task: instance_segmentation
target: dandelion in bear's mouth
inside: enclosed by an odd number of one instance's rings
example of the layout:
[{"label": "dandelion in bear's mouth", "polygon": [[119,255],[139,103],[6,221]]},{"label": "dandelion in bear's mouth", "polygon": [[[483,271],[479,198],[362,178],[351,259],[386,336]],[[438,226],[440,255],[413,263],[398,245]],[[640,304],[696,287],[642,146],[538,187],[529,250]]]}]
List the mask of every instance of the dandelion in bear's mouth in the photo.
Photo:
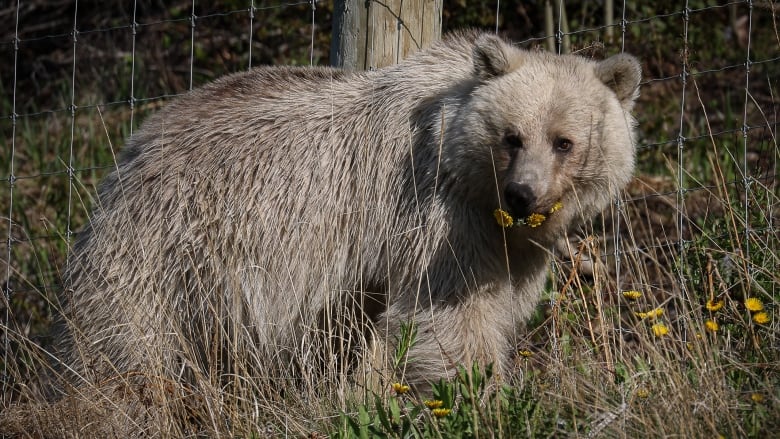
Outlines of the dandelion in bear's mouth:
[{"label": "dandelion in bear's mouth", "polygon": [[542,214],[537,213],[533,213],[525,219],[525,222],[529,227],[534,228],[539,226],[546,220],[546,216]]},{"label": "dandelion in bear's mouth", "polygon": [[498,224],[503,227],[510,227],[514,224],[514,220],[511,215],[507,212],[501,209],[496,209],[494,212],[494,216]]},{"label": "dandelion in bear's mouth", "polygon": [[[500,226],[506,228],[515,226],[524,225],[533,228],[540,226],[547,218],[547,216],[541,213],[532,213],[528,216],[524,218],[519,218],[516,220],[506,211],[500,208],[494,210],[493,214],[496,221]],[[556,201],[548,211],[548,215],[552,214],[563,208],[563,205],[561,201]]]}]

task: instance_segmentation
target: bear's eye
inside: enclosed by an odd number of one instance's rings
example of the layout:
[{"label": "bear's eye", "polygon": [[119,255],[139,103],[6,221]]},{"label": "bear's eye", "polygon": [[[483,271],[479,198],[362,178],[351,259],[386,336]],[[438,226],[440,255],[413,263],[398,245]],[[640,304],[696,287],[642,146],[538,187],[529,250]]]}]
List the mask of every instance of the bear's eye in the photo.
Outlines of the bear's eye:
[{"label": "bear's eye", "polygon": [[554,145],[555,149],[560,152],[567,152],[571,150],[573,146],[573,142],[569,139],[561,137],[555,138]]},{"label": "bear's eye", "polygon": [[523,142],[521,137],[517,133],[509,132],[505,134],[504,140],[505,144],[511,148],[519,149],[523,148]]}]

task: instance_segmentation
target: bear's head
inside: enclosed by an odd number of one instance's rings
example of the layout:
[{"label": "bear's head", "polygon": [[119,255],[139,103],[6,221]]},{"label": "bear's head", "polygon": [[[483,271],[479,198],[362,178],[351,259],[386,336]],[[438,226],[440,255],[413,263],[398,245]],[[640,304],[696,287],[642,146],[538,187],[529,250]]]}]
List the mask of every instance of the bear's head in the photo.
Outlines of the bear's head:
[{"label": "bear's head", "polygon": [[[515,218],[524,218],[535,213],[545,214],[564,206],[542,226],[567,226],[577,216],[589,217],[603,209],[630,180],[634,167],[635,145],[635,121],[630,113],[638,96],[641,68],[637,60],[630,55],[620,54],[599,62],[576,56],[523,51],[492,35],[484,35],[476,40],[473,49],[473,87],[450,122],[450,131],[444,133],[446,145],[461,167],[467,167],[468,191],[474,192],[475,200],[493,205],[483,207],[489,217],[493,208],[501,208]],[[486,197],[486,190],[496,195]]]}]

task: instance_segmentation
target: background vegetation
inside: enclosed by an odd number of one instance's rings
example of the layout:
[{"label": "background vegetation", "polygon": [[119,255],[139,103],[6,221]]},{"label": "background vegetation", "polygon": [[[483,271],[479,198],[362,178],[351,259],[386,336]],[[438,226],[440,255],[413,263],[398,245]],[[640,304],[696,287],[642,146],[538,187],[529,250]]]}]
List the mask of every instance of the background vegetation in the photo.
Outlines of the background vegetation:
[{"label": "background vegetation", "polygon": [[[642,59],[645,79],[636,113],[640,123],[639,171],[621,203],[581,232],[580,256],[563,255],[552,269],[548,294],[526,336],[518,343],[517,370],[525,379],[485,393],[490,371],[464,370],[458,382],[437,386],[434,395],[411,395],[390,387],[382,394],[345,398],[338,407],[326,401],[290,397],[258,414],[236,414],[230,423],[201,426],[203,434],[260,437],[272,434],[358,436],[557,436],[566,434],[596,436],[768,437],[780,429],[779,337],[780,269],[777,118],[780,69],[779,6],[773,2],[720,2],[697,0],[686,3],[625,1],[625,12],[620,7],[611,39],[603,26],[601,2],[566,2],[572,52],[599,58],[624,50]],[[255,1],[252,15],[245,1],[216,1],[206,5],[192,2],[30,1],[0,7],[0,179],[0,237],[7,242],[0,255],[2,335],[2,433],[53,437],[64,428],[9,415],[21,404],[41,402],[36,372],[38,346],[45,346],[54,315],[51,305],[72,236],[86,220],[97,183],[110,168],[124,138],[168,98],[227,73],[262,64],[328,64],[332,4]],[[499,2],[478,1],[446,0],[444,30],[466,27],[495,28],[526,48],[544,47],[544,2]],[[441,400],[441,417],[424,403]]]}]

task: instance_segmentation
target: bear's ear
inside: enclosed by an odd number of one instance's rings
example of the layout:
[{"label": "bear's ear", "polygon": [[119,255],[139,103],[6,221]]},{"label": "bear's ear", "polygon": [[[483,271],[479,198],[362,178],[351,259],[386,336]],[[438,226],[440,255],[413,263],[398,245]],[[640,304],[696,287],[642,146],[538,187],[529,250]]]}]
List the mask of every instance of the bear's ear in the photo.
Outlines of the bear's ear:
[{"label": "bear's ear", "polygon": [[598,63],[595,69],[596,75],[605,85],[614,91],[622,106],[629,112],[633,106],[634,102],[638,96],[638,86],[641,79],[641,66],[637,59],[630,55],[626,54],[619,54],[611,57]]},{"label": "bear's ear", "polygon": [[476,41],[473,50],[473,59],[475,75],[479,78],[485,80],[502,75],[514,69],[510,59],[512,48],[503,40],[495,35],[483,34]]}]

